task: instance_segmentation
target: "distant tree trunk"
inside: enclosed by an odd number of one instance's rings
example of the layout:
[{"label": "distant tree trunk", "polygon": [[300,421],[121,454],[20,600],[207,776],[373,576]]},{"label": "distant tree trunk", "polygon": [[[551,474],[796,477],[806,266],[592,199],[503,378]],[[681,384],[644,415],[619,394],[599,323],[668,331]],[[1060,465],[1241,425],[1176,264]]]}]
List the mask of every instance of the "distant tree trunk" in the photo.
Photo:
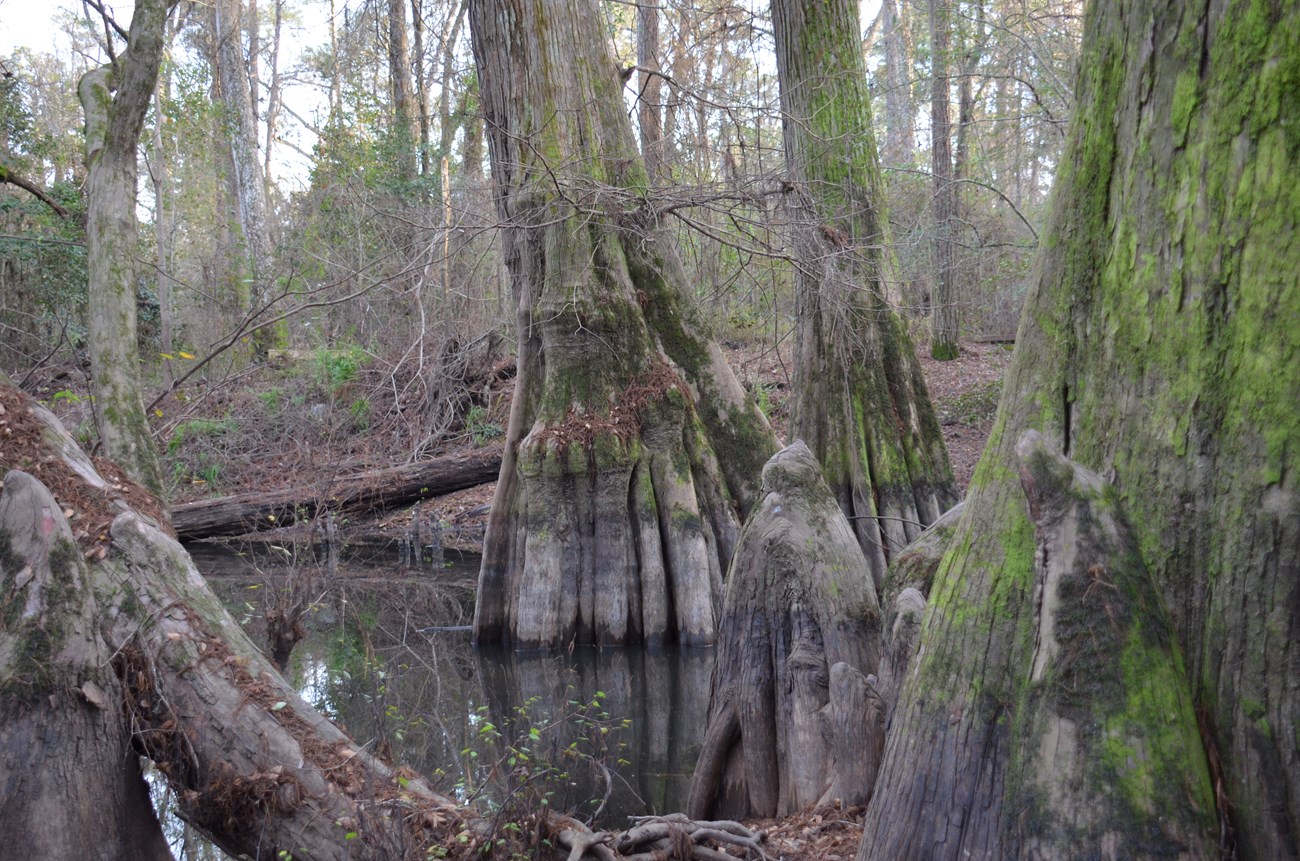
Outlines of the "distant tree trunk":
[{"label": "distant tree trunk", "polygon": [[427,76],[425,72],[426,54],[425,34],[426,28],[423,11],[423,0],[411,0],[412,31],[415,68],[413,76],[418,117],[417,121],[420,159],[420,176],[425,177],[429,176],[431,171],[430,134],[430,111]]},{"label": "distant tree trunk", "polygon": [[416,122],[417,110],[414,85],[411,69],[411,57],[407,29],[406,0],[388,0],[388,60],[392,93],[394,144],[397,148],[397,163],[402,179],[413,180],[417,173],[416,141],[417,137]]},{"label": "distant tree trunk", "polygon": [[[466,94],[462,94],[462,100],[453,115],[451,82],[455,59],[455,45],[459,40],[467,9],[467,2],[462,0],[457,5],[454,15],[449,12],[442,35],[443,50],[441,60],[441,71],[443,83],[440,95],[440,142],[438,152],[439,159],[447,159],[451,154],[455,133],[458,127],[468,122],[469,118],[461,107]],[[481,145],[478,157],[481,162]],[[481,128],[478,134],[481,143]]]},{"label": "distant tree trunk", "polygon": [[[1294,733],[1300,722],[1300,424],[1300,376],[1290,372],[1300,354],[1300,242],[1298,238],[1300,151],[1285,107],[1289,81],[1300,80],[1300,5],[1282,2],[1167,5],[1139,0],[1089,6],[1075,112],[998,417],[948,552],[935,577],[919,655],[895,712],[859,859],[1220,857],[1216,836],[1245,860],[1300,857],[1300,768]],[[1060,452],[1110,480],[1078,494],[1079,512],[1120,501],[1127,509],[1132,536],[1106,555],[1076,535],[1054,540],[1041,504],[1027,504],[1015,471],[1017,441],[1028,428],[1042,432],[1042,449]],[[1137,615],[1130,571],[1145,565],[1159,594]],[[1167,611],[1173,632],[1162,642],[1160,621]],[[1192,737],[1188,722],[1200,717],[1200,737]],[[1075,785],[1050,777],[1059,766]]]},{"label": "distant tree trunk", "polygon": [[641,151],[651,183],[656,185],[664,182],[666,169],[663,147],[662,100],[662,78],[658,73],[661,67],[659,9],[657,0],[647,3],[637,3],[637,61],[639,68],[637,98]]},{"label": "distant tree trunk", "polygon": [[87,215],[88,327],[96,424],[106,450],[130,475],[155,492],[162,493],[162,475],[142,403],[136,315],[137,249],[136,190],[138,175],[136,150],[162,58],[170,0],[142,0],[135,6],[126,49],[116,62],[90,71],[81,79],[78,90],[85,118],[87,177],[86,184]]},{"label": "distant tree trunk", "polygon": [[871,573],[879,587],[889,559],[957,500],[943,439],[904,322],[885,300],[886,222],[863,60],[857,47],[858,17],[854,0],[774,0],[772,5],[787,165],[793,189],[787,202],[795,232],[797,347],[795,391],[791,421],[792,435],[805,441],[821,461],[825,476],[869,560]]},{"label": "distant tree trunk", "polygon": [[271,58],[270,81],[267,88],[267,105],[265,115],[266,130],[263,157],[263,176],[266,196],[271,199],[273,189],[272,158],[278,131],[278,124],[282,102],[282,74],[280,68],[280,56],[282,28],[284,14],[284,0],[275,0]]},{"label": "distant tree trunk", "polygon": [[169,389],[173,383],[174,377],[170,356],[174,355],[171,264],[172,250],[172,234],[168,176],[168,159],[163,128],[165,121],[164,102],[168,97],[169,84],[165,74],[156,84],[154,96],[155,123],[152,145],[152,157],[147,161],[154,198],[154,228],[157,276],[156,285],[159,306],[160,344],[163,355],[164,382]]},{"label": "distant tree trunk", "polygon": [[817,459],[801,441],[777,453],[763,469],[764,500],[746,523],[729,573],[711,689],[708,725],[692,781],[687,814],[695,819],[786,816],[815,803],[838,799],[848,806],[865,803],[873,786],[884,738],[884,708],[872,675],[878,672],[882,645],[880,608],[867,565],[854,533],[821,475]]},{"label": "distant tree trunk", "polygon": [[465,176],[472,180],[483,180],[483,165],[484,123],[479,104],[477,83],[465,89],[462,94],[457,111],[461,118],[461,124],[464,130],[461,161]]},{"label": "distant tree trunk", "polygon": [[[216,64],[223,104],[232,183],[243,244],[243,263],[239,280],[249,280],[251,287],[246,297],[250,308],[260,308],[268,302],[271,294],[272,242],[261,160],[258,154],[258,130],[249,84],[248,63],[243,49],[240,0],[215,0],[213,7],[216,44]],[[257,353],[264,353],[270,345],[273,333],[268,326],[255,337]]]},{"label": "distant tree trunk", "polygon": [[883,156],[885,162],[892,165],[912,163],[915,149],[915,121],[911,98],[911,77],[910,52],[906,20],[900,12],[900,3],[908,0],[883,0],[882,8],[883,42],[885,54],[885,114],[886,138]]},{"label": "distant tree trunk", "polygon": [[491,151],[498,212],[504,224],[503,247],[518,303],[519,369],[502,470],[486,538],[475,625],[477,640],[530,646],[647,641],[713,642],[722,578],[743,516],[756,500],[759,471],[776,444],[765,419],[747,397],[685,295],[687,276],[643,195],[649,183],[624,106],[619,72],[610,54],[603,16],[594,0],[500,0],[470,4],[471,28]]},{"label": "distant tree trunk", "polygon": [[955,279],[957,275],[954,232],[957,205],[956,186],[953,181],[951,139],[949,57],[951,34],[951,11],[946,0],[928,0],[928,8],[931,42],[932,82],[931,109],[931,169],[933,180],[933,288],[931,299],[932,321],[931,357],[941,360],[952,360],[959,354]]}]

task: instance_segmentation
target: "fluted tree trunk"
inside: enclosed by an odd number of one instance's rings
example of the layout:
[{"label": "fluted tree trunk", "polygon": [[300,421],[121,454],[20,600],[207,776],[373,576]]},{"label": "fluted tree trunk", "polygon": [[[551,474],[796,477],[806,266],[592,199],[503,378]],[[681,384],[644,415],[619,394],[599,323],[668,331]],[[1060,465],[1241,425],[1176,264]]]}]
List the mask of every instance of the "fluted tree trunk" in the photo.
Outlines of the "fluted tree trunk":
[{"label": "fluted tree trunk", "polygon": [[[1300,6],[1283,1],[1170,4],[1120,0],[1090,6],[1075,114],[998,418],[955,535],[934,581],[918,659],[895,713],[859,859],[1219,857],[1218,836],[1246,860],[1300,856],[1300,674],[1300,430],[1294,406],[1300,402],[1300,320],[1299,148],[1288,100],[1300,75]],[[1014,469],[1016,444],[1028,428],[1021,466],[1040,488],[1054,450],[1107,477],[1081,487],[1066,521],[1040,501],[1028,507]],[[1107,559],[1086,516],[1106,500],[1127,507],[1131,535]],[[1147,569],[1156,598],[1143,601],[1130,571]],[[1094,539],[1056,530],[1059,522],[1090,529]],[[1157,635],[1167,611],[1170,635]]]},{"label": "fluted tree trunk", "polygon": [[855,530],[878,587],[889,559],[957,500],[943,439],[906,326],[884,297],[889,260],[882,191],[864,63],[858,44],[858,5],[850,0],[774,0],[772,7],[790,192],[787,199],[797,255],[796,289],[797,349],[792,435],[805,441],[821,462],[828,484]]},{"label": "fluted tree trunk", "polygon": [[107,453],[121,464],[131,476],[155,492],[162,492],[162,474],[143,407],[137,336],[136,292],[138,279],[136,197],[138,170],[136,151],[150,99],[153,94],[165,44],[165,25],[173,0],[143,0],[135,6],[125,51],[109,64],[86,73],[77,87],[85,119],[87,177],[86,181],[87,219],[88,328],[96,425]]},{"label": "fluted tree trunk", "polygon": [[622,99],[622,85],[598,5],[590,0],[501,0],[470,3],[471,31],[488,131],[498,213],[505,226],[503,249],[518,305],[519,371],[501,475],[486,538],[475,624],[476,639],[528,646],[646,641],[713,642],[721,581],[743,516],[754,502],[762,464],[775,450],[774,435],[731,372],[685,295],[686,276],[671,244],[660,232],[645,170]]}]

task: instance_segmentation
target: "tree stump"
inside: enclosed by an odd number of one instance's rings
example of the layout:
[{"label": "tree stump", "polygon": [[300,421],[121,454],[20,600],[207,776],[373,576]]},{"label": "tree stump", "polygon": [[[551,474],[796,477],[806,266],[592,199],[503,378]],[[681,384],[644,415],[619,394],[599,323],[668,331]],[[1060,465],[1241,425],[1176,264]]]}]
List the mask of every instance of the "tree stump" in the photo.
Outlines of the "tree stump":
[{"label": "tree stump", "polygon": [[774,455],[763,470],[764,499],[743,530],[729,575],[712,684],[708,728],[692,783],[688,814],[694,818],[784,815],[819,801],[838,797],[846,804],[865,803],[872,788],[883,742],[884,707],[873,678],[881,655],[881,616],[871,572],[854,533],[822,477],[817,460],[801,441]]}]

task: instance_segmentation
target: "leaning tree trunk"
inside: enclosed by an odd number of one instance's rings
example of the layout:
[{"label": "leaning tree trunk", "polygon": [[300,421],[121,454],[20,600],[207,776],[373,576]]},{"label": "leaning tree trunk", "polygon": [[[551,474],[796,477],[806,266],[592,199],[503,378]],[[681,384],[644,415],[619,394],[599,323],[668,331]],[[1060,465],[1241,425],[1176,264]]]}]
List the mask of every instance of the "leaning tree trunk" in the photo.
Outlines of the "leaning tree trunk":
[{"label": "leaning tree trunk", "polygon": [[[918,662],[895,713],[860,858],[952,858],[1057,857],[1215,854],[1202,840],[1178,842],[1173,817],[1194,802],[1202,822],[1213,802],[1244,860],[1300,856],[1300,757],[1294,732],[1300,724],[1300,458],[1299,287],[1300,151],[1287,100],[1300,76],[1300,5],[1280,2],[1164,5],[1134,0],[1090,7],[1076,111],[998,420],[956,534],[935,579]],[[1052,447],[1111,479],[1133,527],[1132,545],[1162,593],[1186,667],[1205,751],[1180,744],[1187,716],[1167,664],[1149,662],[1149,643],[1095,604],[1088,624],[1102,640],[1127,632],[1110,656],[1120,671],[1078,680],[1094,690],[1071,735],[1053,734],[1034,715],[1036,646],[1050,617],[1058,629],[1080,601],[1103,600],[1117,582],[1106,564],[1053,609],[1036,577],[1035,554],[1052,553],[1038,544],[1014,470],[1014,445],[1027,427],[1041,431]],[[1036,751],[1063,750],[1084,744],[1101,767],[1078,772],[1082,785],[1065,797],[1040,784]],[[1086,799],[1125,813],[1110,826],[1066,843],[1067,797],[1076,812]],[[1134,732],[1155,742],[1143,748],[1127,741]],[[1215,767],[1212,790],[1203,760]]]},{"label": "leaning tree trunk", "polygon": [[95,847],[94,859],[168,859],[172,857],[154,814],[137,757],[131,755],[131,733],[120,712],[124,689],[110,662],[112,651],[97,631],[94,587],[61,508],[43,485],[26,473],[6,473],[0,498],[0,743],[0,830],[12,844],[0,856],[42,859],[86,857],[88,847]]},{"label": "leaning tree trunk", "polygon": [[685,296],[685,272],[660,230],[622,96],[622,86],[598,6],[589,0],[497,1],[470,5],[471,30],[490,142],[499,217],[506,226],[502,244],[518,305],[519,373],[501,475],[485,546],[475,626],[477,641],[531,646],[673,640],[696,644],[712,643],[721,582],[742,517],[755,498],[761,464],[775,448],[773,433],[738,383]]},{"label": "leaning tree trunk", "polygon": [[791,427],[817,454],[829,485],[855,530],[878,587],[889,559],[957,500],[944,442],[904,322],[885,300],[886,236],[882,186],[873,133],[865,70],[858,42],[857,4],[851,0],[775,0],[772,4],[787,164],[792,181],[788,204],[795,232],[797,328],[796,396]]},{"label": "leaning tree trunk", "polygon": [[798,442],[776,454],[763,469],[764,500],[745,525],[728,579],[712,681],[707,729],[691,785],[688,816],[782,817],[821,801],[841,800],[846,806],[866,803],[873,785],[884,739],[884,703],[874,684],[881,657],[881,613],[867,563],[852,531],[820,473],[818,461],[803,443]]},{"label": "leaning tree trunk", "polygon": [[164,48],[166,19],[173,0],[141,0],[135,7],[125,52],[113,63],[84,74],[77,88],[85,119],[87,177],[86,182],[87,217],[88,329],[96,425],[106,451],[140,482],[155,492],[162,492],[162,474],[142,403],[136,315],[137,261],[136,189],[138,176],[136,150],[148,105],[153,93]]},{"label": "leaning tree trunk", "polygon": [[[0,422],[6,447],[0,453],[0,603],[0,767],[0,823],[11,823],[4,833],[29,835],[40,858],[79,857],[92,845],[103,858],[168,858],[134,754],[151,759],[175,793],[181,815],[231,855],[267,860],[288,857],[425,859],[433,852],[480,849],[485,832],[473,811],[434,793],[414,772],[395,770],[377,759],[307,704],[277,673],[207,587],[183,548],[153,520],[132,508],[147,496],[124,480],[106,480],[54,417],[0,379]],[[34,476],[10,467],[28,463]]]}]

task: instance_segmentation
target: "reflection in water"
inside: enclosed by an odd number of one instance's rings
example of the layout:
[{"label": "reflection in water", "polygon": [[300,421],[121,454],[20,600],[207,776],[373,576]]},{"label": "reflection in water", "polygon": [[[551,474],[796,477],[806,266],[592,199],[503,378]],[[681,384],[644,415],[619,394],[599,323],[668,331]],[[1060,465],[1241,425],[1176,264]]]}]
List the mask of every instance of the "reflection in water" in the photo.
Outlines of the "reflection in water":
[{"label": "reflection in water", "polygon": [[[345,555],[336,577],[310,572],[321,592],[308,621],[308,637],[296,648],[287,673],[305,698],[344,726],[360,744],[429,776],[444,792],[491,807],[506,803],[536,804],[543,798],[553,808],[621,827],[630,815],[683,809],[706,718],[713,650],[576,649],[572,652],[520,653],[471,646],[465,627],[471,622],[478,557],[462,556],[436,572],[400,567],[396,544]],[[295,570],[284,553],[215,551],[209,544],[195,561],[256,643],[265,642],[261,609],[264,597],[282,591]]]}]

